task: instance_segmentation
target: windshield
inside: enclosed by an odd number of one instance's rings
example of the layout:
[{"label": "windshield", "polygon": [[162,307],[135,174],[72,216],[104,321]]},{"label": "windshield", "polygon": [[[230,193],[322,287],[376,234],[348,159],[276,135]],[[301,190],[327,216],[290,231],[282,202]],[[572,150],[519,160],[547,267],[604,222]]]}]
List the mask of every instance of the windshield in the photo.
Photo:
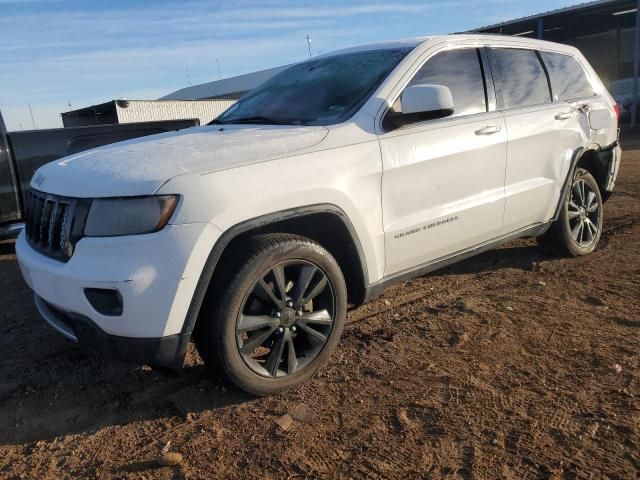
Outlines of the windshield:
[{"label": "windshield", "polygon": [[351,53],[320,58],[295,65],[285,70],[253,90],[212,123],[222,124],[237,123],[251,123],[305,125],[328,125],[342,122],[352,116],[400,61],[411,49],[399,48]]}]

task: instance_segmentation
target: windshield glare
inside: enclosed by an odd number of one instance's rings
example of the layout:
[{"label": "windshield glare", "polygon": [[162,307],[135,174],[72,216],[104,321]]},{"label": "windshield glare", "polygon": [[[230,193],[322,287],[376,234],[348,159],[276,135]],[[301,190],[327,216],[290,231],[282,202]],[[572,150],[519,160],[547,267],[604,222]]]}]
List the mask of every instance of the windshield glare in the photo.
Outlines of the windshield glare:
[{"label": "windshield glare", "polygon": [[342,54],[320,58],[292,66],[256,88],[229,109],[213,123],[252,123],[306,125],[326,125],[339,123],[351,117],[400,61],[411,50],[407,48],[398,48]]}]

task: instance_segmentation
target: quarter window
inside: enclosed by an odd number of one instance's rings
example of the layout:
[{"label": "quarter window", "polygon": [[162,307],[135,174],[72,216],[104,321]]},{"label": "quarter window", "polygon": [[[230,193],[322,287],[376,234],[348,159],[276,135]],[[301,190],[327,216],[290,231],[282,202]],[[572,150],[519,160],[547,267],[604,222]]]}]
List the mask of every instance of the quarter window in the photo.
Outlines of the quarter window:
[{"label": "quarter window", "polygon": [[540,52],[549,73],[554,94],[555,100],[572,100],[586,97],[593,96],[594,92],[584,70],[577,60],[573,57],[568,55],[546,52]]},{"label": "quarter window", "polygon": [[486,102],[483,75],[478,54],[476,49],[458,49],[439,53],[427,61],[416,74],[408,86],[427,84],[447,86],[451,91],[454,104],[454,111],[453,116],[465,115],[486,112]]},{"label": "quarter window", "polygon": [[496,85],[498,104],[498,108],[503,109],[530,106],[550,102],[551,98],[547,76],[536,52],[532,50],[491,48],[489,51],[494,79]]}]

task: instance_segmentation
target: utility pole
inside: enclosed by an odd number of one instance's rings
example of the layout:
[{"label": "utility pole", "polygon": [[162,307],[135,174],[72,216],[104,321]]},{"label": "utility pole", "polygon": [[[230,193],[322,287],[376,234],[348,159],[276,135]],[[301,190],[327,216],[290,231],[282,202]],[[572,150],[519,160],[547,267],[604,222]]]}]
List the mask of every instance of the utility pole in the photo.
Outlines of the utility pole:
[{"label": "utility pole", "polygon": [[185,67],[185,73],[187,82],[189,86],[193,86],[192,85],[191,79],[189,71],[187,67]]},{"label": "utility pole", "polygon": [[32,122],[34,131],[36,128],[36,126],[32,109],[31,104],[28,104],[29,109]]},{"label": "utility pole", "polygon": [[309,57],[311,58],[311,49],[312,39],[309,33],[307,33],[306,38],[308,46]]},{"label": "utility pole", "polygon": [[218,78],[220,81],[221,77],[220,63],[218,59],[216,59],[217,68],[218,72]]}]

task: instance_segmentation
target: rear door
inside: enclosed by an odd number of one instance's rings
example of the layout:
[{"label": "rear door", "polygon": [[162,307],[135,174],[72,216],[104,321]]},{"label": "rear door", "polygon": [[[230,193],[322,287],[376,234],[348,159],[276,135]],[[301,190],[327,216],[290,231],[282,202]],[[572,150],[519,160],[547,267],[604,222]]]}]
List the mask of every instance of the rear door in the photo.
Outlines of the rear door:
[{"label": "rear door", "polygon": [[504,47],[488,47],[488,54],[495,83],[498,108],[504,115],[508,137],[505,188],[506,200],[502,233],[506,234],[548,221],[553,215],[559,199],[560,193],[574,154],[585,142],[585,129],[575,108],[565,102],[553,101],[550,81],[539,53],[532,49]]},{"label": "rear door", "polygon": [[[495,111],[495,99],[490,79],[486,82],[482,48],[456,46],[452,49],[441,50],[431,55],[404,87],[419,84],[446,85],[452,92],[455,110],[452,116],[410,124],[381,133],[379,137],[383,163],[382,196],[386,259],[385,275],[392,275],[437,260],[493,238],[500,232],[504,207],[504,180],[506,160],[506,132],[501,114]],[[401,104],[396,100],[391,111],[401,112]]]}]

